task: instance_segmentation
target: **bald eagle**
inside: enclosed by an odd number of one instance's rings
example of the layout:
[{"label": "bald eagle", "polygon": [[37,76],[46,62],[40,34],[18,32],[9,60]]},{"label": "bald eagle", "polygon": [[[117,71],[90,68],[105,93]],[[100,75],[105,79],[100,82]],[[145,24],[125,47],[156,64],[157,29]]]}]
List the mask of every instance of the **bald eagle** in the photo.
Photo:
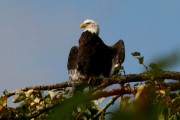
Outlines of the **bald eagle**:
[{"label": "bald eagle", "polygon": [[95,78],[99,78],[110,77],[115,74],[115,68],[122,65],[123,62],[125,58],[125,49],[123,40],[120,40],[113,45],[112,46],[108,46],[103,42],[99,36],[99,26],[94,20],[86,19],[80,26],[80,28],[84,28],[84,31],[81,36],[79,40],[79,47],[77,46],[73,46],[70,51],[68,59],[68,63],[67,66],[70,80],[86,79]]}]

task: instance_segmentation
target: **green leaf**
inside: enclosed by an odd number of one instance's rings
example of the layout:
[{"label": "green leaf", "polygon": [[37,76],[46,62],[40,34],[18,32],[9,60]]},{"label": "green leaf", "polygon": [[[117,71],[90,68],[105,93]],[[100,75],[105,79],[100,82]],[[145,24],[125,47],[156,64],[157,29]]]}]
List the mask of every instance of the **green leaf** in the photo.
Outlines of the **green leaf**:
[{"label": "green leaf", "polygon": [[117,70],[124,70],[124,67],[123,66],[119,66],[114,68],[115,72]]},{"label": "green leaf", "polygon": [[134,52],[130,54],[133,56],[141,56],[140,52]]},{"label": "green leaf", "polygon": [[143,64],[144,58],[145,57],[138,57],[139,64]]},{"label": "green leaf", "polygon": [[177,114],[177,119],[179,120],[180,118],[180,114]]},{"label": "green leaf", "polygon": [[178,120],[176,115],[172,115],[169,119],[170,120]]},{"label": "green leaf", "polygon": [[159,72],[163,70],[159,67],[159,65],[155,63],[150,63],[149,67],[151,68],[153,72]]},{"label": "green leaf", "polygon": [[39,91],[40,98],[43,99],[45,98],[45,96],[43,91]]}]

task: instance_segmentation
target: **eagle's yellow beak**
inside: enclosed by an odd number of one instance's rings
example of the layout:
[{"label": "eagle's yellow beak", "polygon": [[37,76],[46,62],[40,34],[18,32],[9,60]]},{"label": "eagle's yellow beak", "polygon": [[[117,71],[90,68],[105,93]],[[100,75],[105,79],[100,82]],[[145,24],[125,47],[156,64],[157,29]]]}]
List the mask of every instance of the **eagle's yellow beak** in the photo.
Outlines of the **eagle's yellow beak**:
[{"label": "eagle's yellow beak", "polygon": [[84,24],[83,22],[81,25],[80,23],[80,28],[85,28],[86,26],[85,22]]}]

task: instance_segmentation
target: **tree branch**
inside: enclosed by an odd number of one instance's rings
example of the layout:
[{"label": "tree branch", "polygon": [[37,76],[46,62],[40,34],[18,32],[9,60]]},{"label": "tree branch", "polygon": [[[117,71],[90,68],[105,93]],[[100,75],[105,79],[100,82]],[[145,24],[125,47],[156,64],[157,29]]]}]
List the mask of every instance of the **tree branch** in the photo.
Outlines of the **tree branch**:
[{"label": "tree branch", "polygon": [[[101,89],[102,89],[113,84],[119,84],[133,82],[139,82],[149,80],[166,79],[180,80],[180,72],[168,71],[164,71],[154,74],[151,72],[146,72],[138,74],[130,74],[123,76],[120,77],[116,79],[108,78],[102,80],[99,86],[94,89],[95,91]],[[61,83],[49,85],[37,86],[32,86],[21,89],[19,90],[23,91],[27,91],[31,89],[36,90],[49,90],[63,88],[70,87],[74,86],[72,85],[79,82],[80,81],[66,81]],[[14,90],[16,91],[9,92],[4,95],[7,97],[8,97],[12,96],[16,94],[18,90]]]},{"label": "tree branch", "polygon": [[72,87],[73,83],[72,81],[66,81],[68,82],[64,82],[56,84],[48,85],[38,86],[34,86],[26,87],[22,89],[17,90],[10,92],[5,93],[5,96],[8,97],[15,95],[17,92],[18,91],[25,91],[23,92],[30,90],[30,89],[37,90],[48,90],[57,89],[69,87]]},{"label": "tree branch", "polygon": [[[149,71],[144,73],[136,74],[128,74],[128,75],[102,79],[103,80],[94,80],[94,83],[98,83],[93,89],[89,91],[87,95],[83,96],[85,97],[87,101],[96,100],[100,98],[105,97],[115,96],[104,108],[97,113],[96,113],[95,117],[99,115],[109,107],[118,97],[119,96],[126,94],[130,94],[135,93],[134,89],[130,86],[120,87],[118,89],[104,90],[107,87],[112,85],[113,84],[121,84],[133,82],[138,82],[150,80],[155,81],[161,80],[170,79],[178,81],[180,80],[180,72],[167,71],[163,71],[157,72]],[[46,90],[57,90],[59,93],[59,98],[56,98],[62,100],[67,100],[67,97],[63,97],[68,94],[71,99],[71,95],[69,93],[65,93],[66,89],[63,88],[72,87],[77,84],[85,83],[86,86],[91,85],[91,83],[87,84],[89,83],[85,80],[81,80],[83,81],[68,81],[56,84],[39,86],[34,86],[28,87],[10,92],[4,92],[4,94],[5,95],[1,96],[0,102],[1,100],[1,106],[5,108],[9,108],[2,104],[6,103],[7,99],[1,99],[4,97],[7,98],[14,95],[19,94],[20,97],[24,97],[24,98],[19,100],[20,103],[22,101],[26,103],[25,99],[26,100],[30,100],[28,104],[30,104],[31,98],[28,98],[24,92],[24,96],[17,92],[21,91],[25,92],[32,89],[33,90],[45,91]],[[49,107],[47,107],[37,110],[32,110],[31,115],[30,113],[26,116],[29,118],[34,118],[38,116],[52,108],[51,104],[51,100],[46,103],[42,103],[45,105],[50,105]],[[173,83],[164,83],[166,82],[158,83],[154,83],[158,85],[163,89],[165,88],[169,88],[172,90],[170,91],[180,90],[180,86],[179,82]],[[37,100],[41,100],[43,101],[47,100],[44,97],[40,97],[39,94],[34,93],[34,97],[37,97]],[[36,99],[32,97],[32,103]],[[51,98],[52,102],[55,99]],[[37,104],[37,106],[42,106],[38,104]],[[12,114],[9,112],[5,112],[10,114]],[[51,93],[54,94],[56,93]],[[30,106],[25,106],[28,107]]]},{"label": "tree branch", "polygon": [[146,72],[138,74],[129,74],[125,76],[122,76],[116,79],[108,78],[102,80],[100,85],[95,89],[93,90],[97,91],[96,90],[104,88],[113,84],[121,84],[133,82],[140,82],[150,80],[167,79],[180,80],[180,72],[168,71],[163,71],[155,74],[151,72]]},{"label": "tree branch", "polygon": [[117,95],[113,97],[106,105],[106,106],[103,107],[94,117],[94,118],[98,117],[101,113],[104,113],[109,106],[113,104],[114,104],[114,103],[120,96],[121,95]]}]

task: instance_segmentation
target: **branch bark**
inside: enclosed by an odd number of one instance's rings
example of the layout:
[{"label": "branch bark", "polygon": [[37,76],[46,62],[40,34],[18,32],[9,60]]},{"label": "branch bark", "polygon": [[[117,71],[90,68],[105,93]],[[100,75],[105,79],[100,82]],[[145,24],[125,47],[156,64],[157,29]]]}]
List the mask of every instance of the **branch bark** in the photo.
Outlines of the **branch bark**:
[{"label": "branch bark", "polygon": [[[180,72],[168,71],[164,71],[162,72],[161,72],[154,74],[151,72],[146,72],[138,74],[130,74],[123,76],[118,77],[117,79],[107,78],[102,80],[100,84],[95,90],[101,89],[111,85],[114,84],[120,84],[134,82],[139,82],[149,80],[166,79],[170,79],[179,81],[180,79]],[[66,81],[61,83],[49,85],[38,86],[34,86],[26,87],[19,90],[26,91],[27,91],[31,89],[36,90],[49,90],[62,88],[71,87],[76,83],[76,84],[80,81]],[[7,97],[9,97],[15,95],[18,90],[14,90],[16,91],[9,92],[4,95]],[[180,86],[176,85],[176,88]]]},{"label": "branch bark", "polygon": [[[170,91],[180,90],[180,86],[179,82],[180,78],[180,72],[168,71],[163,71],[159,72],[146,72],[138,74],[127,74],[129,75],[115,77],[102,79],[103,80],[95,80],[95,83],[98,82],[98,86],[97,86],[91,91],[90,95],[92,95],[91,97],[86,100],[95,100],[103,97],[116,96],[120,96],[126,94],[130,94],[134,93],[134,90],[129,88],[129,89],[120,88],[107,90],[104,90],[105,88],[114,84],[121,84],[135,82],[140,82],[150,80],[154,81],[159,80],[172,79],[178,81],[175,83],[163,83],[162,82],[161,87],[168,87],[172,90]],[[10,92],[4,92],[4,95],[0,97],[2,98],[4,97],[6,98],[18,94],[18,90],[19,92],[20,90],[25,92],[32,89],[35,90],[39,90],[43,91],[50,90],[55,90],[59,91],[63,89],[68,87],[72,87],[76,84],[79,84],[84,83],[87,85],[88,85],[88,81],[84,80],[81,81],[68,81],[56,84],[39,86],[32,86]],[[50,108],[46,108],[39,111],[35,111],[34,114],[29,114],[28,118],[29,117],[31,117],[38,116],[42,112],[47,111],[45,110]],[[115,99],[112,99],[112,102],[109,103],[104,109],[104,110],[112,104]],[[0,103],[3,108],[9,108]],[[5,111],[2,109],[0,112],[1,112]],[[5,112],[11,114],[11,112],[7,112],[9,111]],[[100,113],[96,114],[99,115]],[[17,108],[12,108],[15,109]]]},{"label": "branch bark", "polygon": [[109,78],[105,79],[103,79],[100,85],[101,86],[98,86],[95,90],[101,89],[111,85],[114,84],[121,84],[135,82],[141,82],[149,80],[155,80],[170,79],[179,81],[180,79],[180,72],[168,71],[164,71],[162,72],[154,73],[150,72],[146,72],[138,74],[129,74],[125,76],[122,76],[116,79]]}]

